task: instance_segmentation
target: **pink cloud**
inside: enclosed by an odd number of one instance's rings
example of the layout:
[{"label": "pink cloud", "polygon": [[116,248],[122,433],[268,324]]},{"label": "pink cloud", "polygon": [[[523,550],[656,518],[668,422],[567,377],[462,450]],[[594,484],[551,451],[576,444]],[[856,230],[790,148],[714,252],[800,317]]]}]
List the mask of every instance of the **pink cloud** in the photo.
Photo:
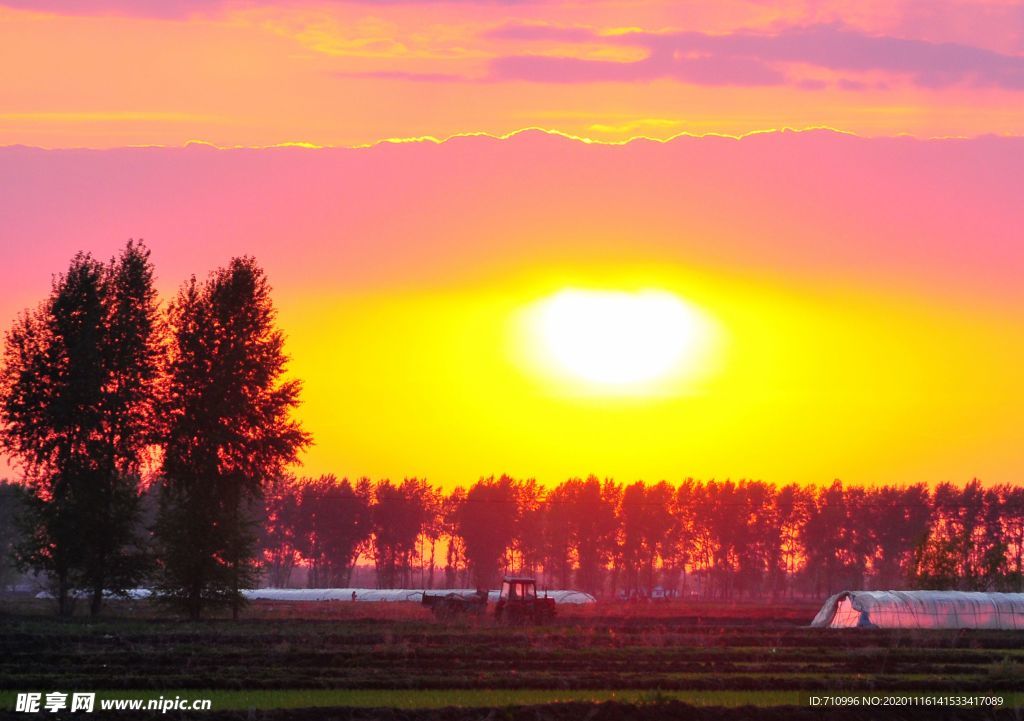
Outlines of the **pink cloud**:
[{"label": "pink cloud", "polygon": [[940,88],[958,84],[1014,90],[1024,89],[1024,57],[956,43],[943,43],[868,34],[839,24],[825,24],[783,29],[773,34],[746,32],[717,35],[695,32],[665,33],[634,32],[616,35],[603,35],[578,29],[529,25],[505,26],[491,33],[500,37],[527,40],[556,40],[634,46],[647,50],[647,57],[638,61],[619,62],[566,57],[520,55],[497,58],[491,69],[496,78],[540,82],[628,82],[666,77],[696,84],[713,85],[765,85],[785,82],[785,64],[798,63],[836,71],[879,71],[902,75],[921,87]]},{"label": "pink cloud", "polygon": [[677,57],[669,53],[656,53],[643,60],[628,62],[541,56],[510,56],[498,58],[490,64],[491,77],[498,80],[520,80],[559,83],[612,82],[637,82],[668,78],[697,85],[740,85],[744,86],[775,85],[785,82],[785,75],[755,58],[721,56]]},{"label": "pink cloud", "polygon": [[862,91],[867,89],[868,85],[862,82],[844,78],[842,78],[837,81],[837,85],[840,89],[848,91]]},{"label": "pink cloud", "polygon": [[916,84],[929,87],[941,87],[958,83],[1014,89],[1024,89],[1024,56],[1003,54],[980,48],[953,43],[935,43],[912,39],[870,35],[836,23],[787,29],[775,35],[744,33],[715,37],[693,34],[678,35],[675,40],[662,41],[661,36],[647,36],[651,43],[665,42],[679,49],[690,49],[735,55],[756,57],[764,61],[799,62],[836,70],[878,70],[909,75]]}]

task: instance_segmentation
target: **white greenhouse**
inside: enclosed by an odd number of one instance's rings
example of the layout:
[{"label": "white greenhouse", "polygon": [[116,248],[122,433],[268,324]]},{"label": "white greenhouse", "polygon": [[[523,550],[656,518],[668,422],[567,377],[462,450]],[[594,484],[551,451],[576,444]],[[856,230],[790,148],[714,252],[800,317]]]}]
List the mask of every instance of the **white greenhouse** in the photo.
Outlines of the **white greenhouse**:
[{"label": "white greenhouse", "polygon": [[[397,602],[409,602],[420,603],[424,592],[419,589],[324,588],[314,589],[295,589],[264,588],[242,590],[242,595],[249,600],[262,600],[308,602],[326,601]],[[556,604],[578,605],[596,603],[595,597],[585,592],[573,590],[541,590],[539,595],[552,597]],[[427,593],[444,595],[451,594],[470,596],[477,592],[473,589],[434,589]],[[128,591],[130,597],[138,599],[148,598],[153,594],[150,589],[141,588]],[[497,602],[499,595],[499,590],[491,590],[489,594],[489,602]],[[51,593],[43,591],[37,594],[36,598],[53,598]]]},{"label": "white greenhouse", "polygon": [[[242,591],[248,600],[303,601],[328,601],[399,602],[403,601],[419,603],[425,591],[416,589],[369,589],[365,588],[285,589],[264,588]],[[546,595],[554,599],[556,604],[569,604],[573,605],[595,603],[595,598],[591,595],[580,591],[568,590],[552,590],[550,591],[538,591],[538,595]],[[466,596],[475,595],[475,589],[437,589],[426,592],[438,595],[452,594]],[[497,602],[499,595],[499,590],[493,590],[489,592],[489,602]]]},{"label": "white greenhouse", "polygon": [[1024,593],[1002,593],[947,591],[844,591],[830,597],[813,620],[811,627],[844,628],[987,629],[1024,629]]}]

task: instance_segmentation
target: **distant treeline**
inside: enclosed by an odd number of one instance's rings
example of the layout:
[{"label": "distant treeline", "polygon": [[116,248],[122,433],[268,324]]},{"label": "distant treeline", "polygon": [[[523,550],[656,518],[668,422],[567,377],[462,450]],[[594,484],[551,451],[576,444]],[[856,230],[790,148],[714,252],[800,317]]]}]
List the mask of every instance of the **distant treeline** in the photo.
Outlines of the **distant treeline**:
[{"label": "distant treeline", "polygon": [[263,540],[267,581],[274,585],[287,586],[294,567],[307,564],[310,586],[348,586],[356,563],[373,563],[379,587],[493,587],[500,573],[540,574],[549,587],[581,589],[601,596],[645,596],[658,586],[686,597],[721,599],[821,597],[841,589],[933,588],[1024,591],[1024,487],[940,484],[931,489],[924,485],[867,487],[833,483],[827,486],[775,485],[758,481],[697,481],[623,484],[598,478],[570,479],[548,490],[532,480],[490,478],[445,494],[422,480],[353,482],[327,477],[278,481],[266,496]]}]

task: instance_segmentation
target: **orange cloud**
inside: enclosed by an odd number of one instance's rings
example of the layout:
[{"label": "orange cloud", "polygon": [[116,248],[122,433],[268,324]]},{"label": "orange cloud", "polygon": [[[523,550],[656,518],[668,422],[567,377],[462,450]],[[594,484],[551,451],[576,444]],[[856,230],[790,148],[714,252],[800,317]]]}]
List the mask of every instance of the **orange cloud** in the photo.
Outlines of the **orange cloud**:
[{"label": "orange cloud", "polygon": [[[831,127],[866,135],[965,136],[1024,133],[1021,39],[1011,31],[1019,25],[1019,7],[999,0],[974,5],[977,17],[968,23],[962,3],[946,0],[929,5],[935,16],[922,17],[912,3],[787,2],[767,4],[737,0],[686,6],[670,2],[332,2],[323,0],[238,0],[129,3],[117,0],[19,2],[0,2],[0,46],[5,65],[19,69],[0,78],[4,117],[0,119],[0,144],[55,146],[181,145],[192,138],[226,146],[270,146],[288,142],[356,146],[391,137],[448,136],[471,132],[503,134],[535,125],[600,140],[621,141],[639,132],[665,138],[680,132],[738,135],[781,127]],[[629,126],[637,118],[658,118],[667,122],[641,130]]]}]

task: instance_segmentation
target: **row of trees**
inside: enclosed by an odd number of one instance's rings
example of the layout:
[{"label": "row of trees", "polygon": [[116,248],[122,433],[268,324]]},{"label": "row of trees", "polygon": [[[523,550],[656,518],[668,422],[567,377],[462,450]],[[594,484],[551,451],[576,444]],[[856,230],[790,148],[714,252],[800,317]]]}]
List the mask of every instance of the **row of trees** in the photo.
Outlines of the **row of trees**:
[{"label": "row of trees", "polygon": [[547,490],[532,479],[491,478],[445,493],[416,478],[400,482],[323,478],[279,481],[266,497],[263,545],[268,582],[288,586],[294,567],[306,564],[310,586],[348,586],[357,563],[373,564],[379,587],[492,587],[501,573],[540,574],[549,587],[577,588],[601,595],[645,593],[657,586],[716,599],[823,596],[844,588],[938,588],[1024,590],[1024,488],[1015,486],[982,487],[981,483],[868,487],[844,485],[838,481],[822,487],[743,481],[622,484],[597,478],[571,479]]},{"label": "row of trees", "polygon": [[[70,613],[73,592],[88,590],[93,614],[99,612],[106,591],[122,592],[149,576],[161,596],[198,617],[205,604],[228,604],[237,612],[242,598],[239,590],[252,582],[258,555],[256,518],[265,482],[279,476],[309,439],[289,414],[298,402],[298,383],[283,380],[285,357],[266,278],[253,258],[236,258],[201,282],[191,278],[164,311],[158,303],[149,251],[142,243],[129,242],[118,257],[104,263],[80,252],[65,273],[55,277],[49,296],[36,308],[23,313],[7,332],[0,374],[0,445],[23,468],[26,492],[22,510],[16,515],[22,530],[14,550],[20,565],[51,577],[61,614]],[[143,519],[142,480],[147,467],[155,471],[153,519]]]}]

